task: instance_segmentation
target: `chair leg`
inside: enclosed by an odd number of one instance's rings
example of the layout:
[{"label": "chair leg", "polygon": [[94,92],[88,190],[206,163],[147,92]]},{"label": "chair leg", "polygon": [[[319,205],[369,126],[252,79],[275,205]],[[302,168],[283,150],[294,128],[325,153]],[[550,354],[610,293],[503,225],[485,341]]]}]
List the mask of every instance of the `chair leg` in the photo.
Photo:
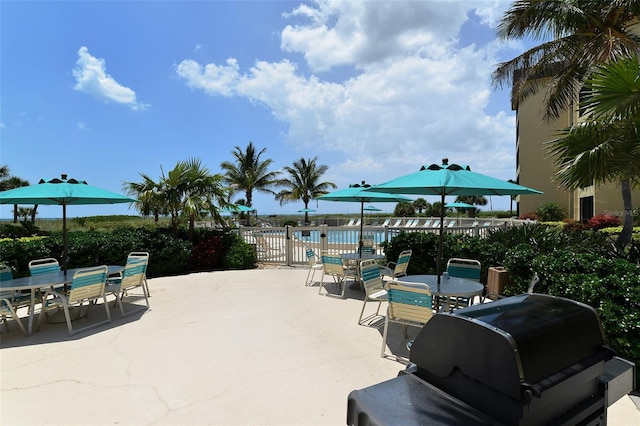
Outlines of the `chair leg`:
[{"label": "chair leg", "polygon": [[363,324],[362,323],[362,319],[365,308],[366,307],[367,299],[366,294],[365,297],[364,302],[363,304],[360,315],[358,322],[359,325]]},{"label": "chair leg", "polygon": [[389,324],[388,315],[385,319],[384,329],[383,334],[383,338],[381,352],[381,357],[383,358],[387,357],[385,352],[388,329]]}]

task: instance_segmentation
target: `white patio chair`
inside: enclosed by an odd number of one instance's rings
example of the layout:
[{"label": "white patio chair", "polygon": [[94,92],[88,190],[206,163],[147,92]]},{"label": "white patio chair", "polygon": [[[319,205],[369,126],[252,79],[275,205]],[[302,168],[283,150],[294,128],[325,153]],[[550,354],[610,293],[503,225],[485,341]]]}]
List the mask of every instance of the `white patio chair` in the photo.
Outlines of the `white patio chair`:
[{"label": "white patio chair", "polygon": [[60,271],[60,266],[58,261],[54,258],[44,258],[30,261],[28,265],[29,270],[31,275],[34,276],[36,275]]},{"label": "white patio chair", "polygon": [[407,275],[407,270],[410,259],[412,254],[412,250],[408,249],[401,252],[396,262],[388,262],[386,266],[380,268],[380,272],[383,277],[387,277],[391,279],[395,279]]},{"label": "white patio chair", "polygon": [[[323,250],[321,256],[323,268],[323,275],[318,294],[320,294],[325,285],[325,276],[331,276],[334,282],[341,290],[340,297],[344,298],[346,287],[346,280],[350,277],[354,278],[358,275],[356,269],[350,268],[345,265],[340,255],[332,254],[325,250]],[[329,296],[336,296],[328,292],[325,288],[325,290]]]},{"label": "white patio chair", "polygon": [[[11,317],[26,336],[29,336],[20,318],[16,313],[17,309],[23,306],[30,306],[30,297],[29,299],[22,297],[14,291],[0,291],[0,323],[4,324],[8,333],[10,331],[7,317]],[[11,269],[5,265],[0,265],[0,281],[8,281],[13,279],[13,275]]]},{"label": "white patio chair", "polygon": [[285,253],[281,247],[273,246],[268,242],[263,234],[259,232],[254,232],[253,235],[256,242],[256,247],[259,253],[262,253],[266,258],[270,258],[282,256]]},{"label": "white patio chair", "polygon": [[[463,278],[479,282],[481,275],[481,262],[474,259],[452,258],[448,260],[446,270],[449,276]],[[453,308],[458,308],[464,306],[469,306],[473,301],[472,299],[459,297],[457,298],[451,298],[448,303],[453,303]]]},{"label": "white patio chair", "polygon": [[308,286],[312,285],[314,283],[313,279],[317,270],[323,270],[323,265],[321,259],[317,256],[313,249],[305,245],[304,247],[309,267],[305,285]]},{"label": "white patio chair", "polygon": [[[78,269],[74,274],[69,292],[63,293],[54,289],[46,291],[43,297],[43,302],[39,317],[39,326],[47,315],[47,311],[53,308],[57,308],[62,307],[70,336],[88,329],[111,322],[111,317],[105,294],[105,290],[108,268],[106,265],[94,267]],[[78,314],[76,318],[87,315],[89,310],[98,299],[102,299],[107,318],[106,320],[78,329],[73,330],[70,308],[76,307]],[[83,307],[86,308],[83,314]]]},{"label": "white patio chair", "polygon": [[[388,305],[383,334],[383,339],[381,353],[381,357],[393,356],[385,353],[389,324],[393,322],[402,324],[406,326],[421,327],[432,318],[433,314],[432,301],[432,295],[429,286],[425,284],[407,283],[401,281],[393,280],[386,283]],[[408,337],[407,329],[405,326],[404,333],[404,338]],[[395,356],[397,361],[401,357]]]},{"label": "white patio chair", "polygon": [[364,310],[368,301],[378,302],[378,306],[375,313],[366,317],[365,320],[372,320],[378,316],[381,305],[382,302],[387,300],[387,292],[384,288],[384,284],[381,276],[379,266],[375,260],[365,260],[360,263],[360,272],[365,292],[364,300],[361,312],[357,323],[362,326]]},{"label": "white patio chair", "polygon": [[[140,251],[138,252],[133,252],[129,253],[128,258],[131,257],[146,257],[147,261],[147,266],[148,268],[149,256],[150,256],[148,252],[144,252]],[[148,285],[148,283],[146,273],[146,269],[145,272],[143,279],[144,284],[147,295],[147,296],[151,297],[150,292]]]},{"label": "white patio chair", "polygon": [[[147,291],[145,284],[145,276],[148,263],[148,256],[133,256],[129,255],[123,272],[121,278],[111,279],[106,285],[105,293],[114,295],[115,297],[123,318],[127,315],[144,310],[150,309]],[[124,298],[132,300],[138,300],[144,298],[146,306],[135,305],[138,306],[125,314],[123,303]],[[135,288],[140,288],[143,293],[132,293]]]}]

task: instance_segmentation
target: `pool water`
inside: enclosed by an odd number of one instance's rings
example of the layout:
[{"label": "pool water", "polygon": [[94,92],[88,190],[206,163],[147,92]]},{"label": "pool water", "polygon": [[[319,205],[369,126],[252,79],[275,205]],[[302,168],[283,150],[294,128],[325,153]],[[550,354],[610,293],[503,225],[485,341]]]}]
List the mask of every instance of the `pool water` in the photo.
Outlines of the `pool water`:
[{"label": "pool water", "polygon": [[[341,244],[357,244],[359,240],[359,231],[333,231],[329,230],[327,233],[327,237],[328,243]],[[305,242],[316,243],[320,242],[320,231],[311,230],[309,231],[294,231],[294,237]],[[384,231],[366,231],[364,235],[365,238],[373,238],[374,242],[377,244],[385,241],[385,235]]]}]

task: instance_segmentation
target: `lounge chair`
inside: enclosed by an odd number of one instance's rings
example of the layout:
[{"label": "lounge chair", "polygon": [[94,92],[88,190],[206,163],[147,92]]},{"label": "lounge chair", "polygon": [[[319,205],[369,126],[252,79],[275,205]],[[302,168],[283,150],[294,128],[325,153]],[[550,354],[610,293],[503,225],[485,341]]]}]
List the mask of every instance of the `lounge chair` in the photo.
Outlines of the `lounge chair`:
[{"label": "lounge chair", "polygon": [[[146,310],[150,309],[147,290],[145,283],[145,276],[148,263],[148,256],[135,256],[129,255],[123,272],[121,277],[110,280],[107,284],[105,291],[106,294],[113,294],[116,298],[116,302],[119,307],[122,317],[142,310]],[[125,314],[124,308],[122,303],[124,298],[137,300],[138,299],[144,298],[146,306],[139,306],[135,309],[130,311]],[[137,288],[142,289],[142,294],[132,292]]]},{"label": "lounge chair", "polygon": [[388,226],[390,222],[391,219],[387,218],[381,225],[382,226]]},{"label": "lounge chair", "polygon": [[[385,351],[388,333],[389,323],[393,322],[402,324],[407,326],[422,327],[433,317],[432,296],[429,286],[425,284],[419,284],[413,283],[407,284],[400,281],[393,280],[386,283],[388,305],[383,334],[383,339],[381,353],[382,359],[388,356]],[[405,338],[408,337],[406,326],[404,331]],[[401,357],[395,356],[397,361]]]},{"label": "lounge chair", "polygon": [[350,219],[348,223],[344,226],[354,226],[355,220],[357,219],[353,218],[351,219]]},{"label": "lounge chair", "polygon": [[[49,309],[62,307],[70,336],[77,333],[112,321],[105,293],[106,282],[108,270],[107,265],[94,267],[78,269],[74,274],[70,289],[68,293],[63,293],[56,290],[49,290],[44,293],[42,307],[39,317],[39,324],[41,324]],[[103,299],[107,319],[80,329],[73,329],[70,308],[76,306],[78,313],[78,317],[85,315],[88,311],[99,299]],[[82,307],[86,307],[84,315],[82,312]]]},{"label": "lounge chair", "polygon": [[430,227],[432,221],[431,219],[427,219],[422,225],[422,227]]},{"label": "lounge chair", "polygon": [[400,227],[402,223],[403,220],[402,219],[399,219],[391,226],[395,228],[397,227]]},{"label": "lounge chair", "polygon": [[379,315],[379,312],[382,302],[387,300],[387,292],[384,288],[384,284],[381,276],[379,266],[375,260],[365,260],[360,263],[360,271],[365,293],[363,306],[357,323],[362,326],[364,310],[368,301],[378,302],[378,306],[375,313],[366,317],[365,320],[372,320]]},{"label": "lounge chair", "polygon": [[439,228],[440,226],[440,222],[442,221],[438,220],[435,220],[432,226],[430,227],[433,228]]},{"label": "lounge chair", "polygon": [[[323,270],[323,277],[320,285],[318,294],[320,294],[325,285],[325,276],[331,276],[334,282],[341,290],[340,297],[344,298],[346,287],[346,280],[349,276],[355,278],[357,274],[356,269],[346,267],[340,255],[330,254],[328,251],[324,250],[321,255]],[[328,292],[327,292],[327,295],[336,296]]]},{"label": "lounge chair", "polygon": [[451,228],[455,226],[457,221],[455,220],[450,220],[446,226],[447,228]]},{"label": "lounge chair", "polygon": [[[10,290],[0,292],[0,323],[4,323],[7,333],[9,330],[9,325],[7,321],[7,317],[11,317],[26,336],[29,336],[25,328],[16,312],[19,307],[26,306],[30,306],[30,299],[22,296],[14,291]],[[11,269],[4,265],[0,265],[0,281],[8,281],[13,279],[13,275]]]}]

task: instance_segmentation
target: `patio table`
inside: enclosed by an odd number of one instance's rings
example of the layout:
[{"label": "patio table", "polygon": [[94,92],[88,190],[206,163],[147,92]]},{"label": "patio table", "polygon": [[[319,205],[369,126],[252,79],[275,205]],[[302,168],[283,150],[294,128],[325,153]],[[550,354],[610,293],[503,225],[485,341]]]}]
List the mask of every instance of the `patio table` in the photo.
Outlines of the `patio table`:
[{"label": "patio table", "polygon": [[451,307],[449,301],[449,297],[461,297],[471,299],[476,296],[481,296],[484,289],[483,284],[473,280],[457,277],[450,276],[445,272],[441,277],[440,283],[438,284],[437,275],[410,275],[398,278],[399,281],[411,283],[417,283],[428,284],[433,296],[441,296],[446,300],[445,311],[451,311]]},{"label": "patio table", "polygon": [[[29,319],[27,332],[30,336],[33,331],[33,323],[36,300],[36,291],[47,288],[63,286],[72,282],[74,273],[82,268],[72,268],[65,272],[61,270],[57,272],[48,273],[2,281],[0,281],[0,290],[5,291],[21,291],[30,290],[31,300],[29,312]],[[108,265],[108,276],[121,273],[124,269],[124,266],[118,265]]]},{"label": "patio table", "polygon": [[341,258],[345,261],[350,262],[355,262],[356,280],[359,284],[361,291],[364,291],[360,271],[360,262],[364,260],[368,260],[372,259],[377,261],[386,259],[386,256],[382,254],[370,253],[347,252],[341,254]]}]

